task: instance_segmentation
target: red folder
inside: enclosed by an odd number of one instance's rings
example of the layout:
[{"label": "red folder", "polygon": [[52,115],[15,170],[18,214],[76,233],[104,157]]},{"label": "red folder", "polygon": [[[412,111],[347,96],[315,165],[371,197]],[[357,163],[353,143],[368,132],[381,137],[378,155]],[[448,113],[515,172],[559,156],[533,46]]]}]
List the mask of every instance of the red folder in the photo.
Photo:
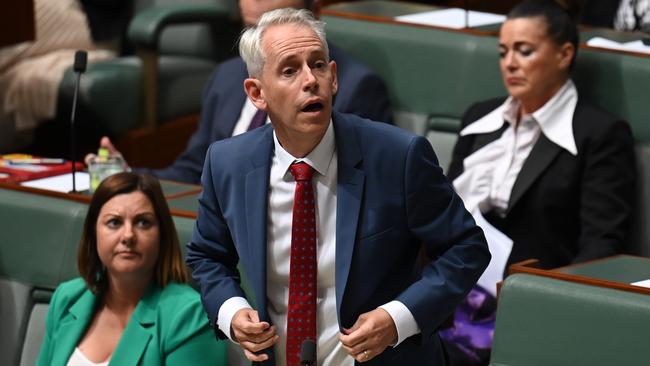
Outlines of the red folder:
[{"label": "red folder", "polygon": [[[15,154],[0,156],[0,182],[15,183],[69,173],[72,171],[72,162],[63,160],[59,163],[50,163],[46,164],[40,163],[36,163],[42,158],[21,155],[18,159]],[[29,163],[25,164],[13,162],[21,160],[19,159],[27,159],[35,161],[35,163]],[[76,171],[82,171],[84,167],[83,163],[76,162]]]}]

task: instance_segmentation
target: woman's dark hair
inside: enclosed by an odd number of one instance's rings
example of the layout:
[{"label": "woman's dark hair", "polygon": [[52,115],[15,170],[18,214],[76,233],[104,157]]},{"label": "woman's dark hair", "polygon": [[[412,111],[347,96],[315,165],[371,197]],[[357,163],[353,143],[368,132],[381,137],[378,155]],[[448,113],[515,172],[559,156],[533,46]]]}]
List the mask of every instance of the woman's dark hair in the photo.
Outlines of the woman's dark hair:
[{"label": "woman's dark hair", "polygon": [[159,254],[154,271],[154,282],[162,288],[171,282],[187,283],[189,279],[187,269],[183,261],[177,234],[169,209],[158,180],[150,175],[125,172],[109,176],[100,184],[92,197],[84,223],[83,232],[78,250],[77,263],[80,274],[84,279],[89,289],[96,295],[103,295],[107,289],[108,283],[104,268],[97,251],[97,236],[96,227],[100,211],[104,204],[117,195],[140,191],[151,201],[159,225],[160,235],[160,243]]},{"label": "woman's dark hair", "polygon": [[564,1],[561,5],[558,1],[548,0],[525,0],[514,7],[507,15],[507,19],[542,17],[547,26],[547,33],[556,44],[560,46],[568,42],[574,46],[574,54],[571,63],[572,68],[577,55],[579,39],[579,34],[577,25],[574,20],[578,10],[576,6],[572,7],[572,1]]}]

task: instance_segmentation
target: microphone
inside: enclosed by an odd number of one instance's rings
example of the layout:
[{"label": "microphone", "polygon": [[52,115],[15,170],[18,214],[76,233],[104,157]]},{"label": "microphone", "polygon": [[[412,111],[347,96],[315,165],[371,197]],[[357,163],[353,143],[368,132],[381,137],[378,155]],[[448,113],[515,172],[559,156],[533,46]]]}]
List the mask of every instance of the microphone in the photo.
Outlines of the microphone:
[{"label": "microphone", "polygon": [[302,342],[301,346],[300,359],[300,364],[303,366],[316,366],[316,344],[312,339],[307,339]]},{"label": "microphone", "polygon": [[78,93],[81,75],[86,70],[87,62],[87,52],[79,49],[75,54],[73,69],[77,74],[77,77],[74,91],[70,127],[70,148],[72,168],[72,189],[71,193],[76,193],[76,157],[75,124],[75,117],[77,105]]}]

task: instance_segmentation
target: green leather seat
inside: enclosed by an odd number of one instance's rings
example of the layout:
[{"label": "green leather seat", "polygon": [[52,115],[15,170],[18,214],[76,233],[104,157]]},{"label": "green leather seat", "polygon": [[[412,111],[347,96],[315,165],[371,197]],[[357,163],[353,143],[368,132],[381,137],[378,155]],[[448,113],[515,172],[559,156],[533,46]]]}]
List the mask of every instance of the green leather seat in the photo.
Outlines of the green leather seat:
[{"label": "green leather seat", "polygon": [[34,331],[34,319],[44,315],[43,305],[48,303],[53,290],[60,282],[76,277],[76,249],[78,245],[87,208],[85,204],[67,200],[38,196],[6,189],[0,189],[0,324],[2,324],[2,337],[0,337],[0,364],[12,366],[22,364],[36,358],[34,352],[38,352],[40,341],[36,342],[39,346],[21,356],[27,330],[31,328],[30,339],[42,337],[45,324],[35,324],[39,330]]},{"label": "green leather seat", "polygon": [[[238,13],[235,1],[227,0],[190,0],[181,3],[161,0],[137,0],[135,4],[135,14],[129,25],[128,40],[135,48],[137,54],[89,65],[81,80],[81,88],[78,105],[79,111],[77,123],[81,126],[115,137],[119,136],[130,130],[142,127],[156,127],[162,124],[185,116],[199,113],[203,86],[219,61],[229,57],[234,51],[232,46],[239,28]],[[60,86],[57,119],[68,122],[76,77],[72,70],[68,69]]]},{"label": "green leather seat", "polygon": [[647,341],[650,337],[650,296],[641,294],[563,281],[545,277],[522,274],[516,274],[507,278],[500,292],[490,366],[576,366],[580,365],[601,366],[635,366],[647,364]]}]

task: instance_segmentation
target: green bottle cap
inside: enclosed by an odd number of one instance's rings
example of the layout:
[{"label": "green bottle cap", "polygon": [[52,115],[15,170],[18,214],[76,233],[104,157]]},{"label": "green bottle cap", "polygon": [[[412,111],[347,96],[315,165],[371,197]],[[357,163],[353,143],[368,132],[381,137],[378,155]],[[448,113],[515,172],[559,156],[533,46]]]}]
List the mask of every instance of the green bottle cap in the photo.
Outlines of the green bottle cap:
[{"label": "green bottle cap", "polygon": [[109,156],[109,150],[106,148],[99,148],[98,151],[98,156],[105,158],[108,158]]}]

